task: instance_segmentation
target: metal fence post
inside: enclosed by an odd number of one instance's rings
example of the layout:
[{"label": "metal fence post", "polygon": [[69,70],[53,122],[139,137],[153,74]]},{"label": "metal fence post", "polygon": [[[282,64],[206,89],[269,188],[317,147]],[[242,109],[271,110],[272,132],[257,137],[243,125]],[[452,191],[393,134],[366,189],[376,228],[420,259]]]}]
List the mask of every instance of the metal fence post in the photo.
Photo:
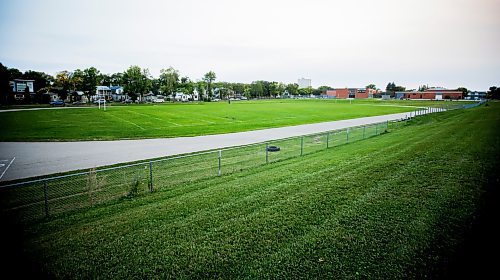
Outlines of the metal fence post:
[{"label": "metal fence post", "polygon": [[376,135],[378,135],[378,124],[375,124],[376,132],[375,136]]},{"label": "metal fence post", "polygon": [[44,201],[45,205],[44,203],[45,216],[48,217],[49,215],[49,210],[48,199],[48,195],[47,180],[44,180]]},{"label": "metal fence post", "polygon": [[349,128],[347,128],[346,131],[346,143],[349,143]]},{"label": "metal fence post", "polygon": [[303,153],[303,146],[304,138],[302,135],[301,140],[301,150],[300,154],[302,157]]},{"label": "metal fence post", "polygon": [[266,144],[266,164],[269,163],[268,156],[268,146],[269,148],[267,141]]},{"label": "metal fence post", "polygon": [[366,126],[363,126],[363,139],[365,139],[365,134]]},{"label": "metal fence post", "polygon": [[218,157],[218,176],[221,176],[221,164],[222,150],[219,150]]},{"label": "metal fence post", "polygon": [[153,176],[152,165],[152,161],[149,161],[149,165],[150,177],[150,192],[153,192],[154,188],[153,190]]},{"label": "metal fence post", "polygon": [[326,145],[327,150],[329,147],[329,138],[330,132],[327,132]]}]

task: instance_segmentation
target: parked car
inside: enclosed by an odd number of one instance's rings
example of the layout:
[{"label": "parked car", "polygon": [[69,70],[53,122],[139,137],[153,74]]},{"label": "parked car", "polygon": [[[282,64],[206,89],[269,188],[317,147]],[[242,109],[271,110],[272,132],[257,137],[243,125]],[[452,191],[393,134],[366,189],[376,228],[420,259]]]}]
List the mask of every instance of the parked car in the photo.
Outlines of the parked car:
[{"label": "parked car", "polygon": [[164,102],[164,98],[157,98],[152,101],[155,103],[163,103]]},{"label": "parked car", "polygon": [[55,100],[57,101],[53,101],[49,103],[51,106],[63,106],[65,105],[64,101],[60,100]]}]

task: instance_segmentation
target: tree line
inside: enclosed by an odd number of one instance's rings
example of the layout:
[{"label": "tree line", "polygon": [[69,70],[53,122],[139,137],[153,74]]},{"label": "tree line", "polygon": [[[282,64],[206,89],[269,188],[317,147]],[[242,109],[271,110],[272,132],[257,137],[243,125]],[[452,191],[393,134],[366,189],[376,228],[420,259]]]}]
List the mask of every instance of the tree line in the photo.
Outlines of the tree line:
[{"label": "tree line", "polygon": [[[299,84],[293,83],[286,84],[281,82],[260,80],[249,83],[235,83],[216,81],[217,77],[213,71],[207,72],[201,79],[194,81],[187,76],[182,76],[178,70],[172,67],[161,69],[159,77],[153,77],[148,68],[142,68],[136,65],[130,66],[126,71],[109,74],[103,73],[95,67],[71,71],[65,70],[58,72],[53,76],[43,72],[29,70],[24,73],[14,68],[9,68],[0,63],[0,90],[4,101],[9,99],[8,95],[13,93],[8,82],[17,79],[34,80],[35,100],[31,100],[32,103],[42,103],[43,93],[54,92],[63,100],[80,90],[89,98],[95,94],[96,86],[102,85],[109,86],[122,86],[131,99],[135,100],[142,97],[149,92],[158,95],[170,96],[176,93],[192,94],[195,90],[209,100],[213,98],[227,99],[232,96],[244,96],[250,98],[273,98],[281,96],[285,93],[291,95],[319,95],[332,88],[328,86],[321,86],[317,88],[299,88]],[[28,92],[26,98],[30,98]]]},{"label": "tree line", "polygon": [[[135,100],[142,97],[149,92],[158,95],[170,96],[176,93],[192,94],[195,90],[207,100],[214,98],[227,99],[232,96],[244,96],[250,98],[275,98],[287,94],[292,96],[307,95],[320,95],[333,88],[329,86],[321,86],[317,88],[300,88],[297,83],[284,83],[273,81],[258,80],[251,83],[233,83],[218,81],[216,75],[213,71],[207,72],[201,79],[194,81],[187,76],[182,76],[178,70],[172,67],[161,69],[158,79],[152,76],[148,68],[142,68],[136,65],[130,66],[126,71],[109,74],[103,73],[95,67],[70,71],[64,70],[59,72],[54,76],[41,72],[29,70],[24,73],[17,69],[7,67],[0,63],[0,93],[2,103],[13,103],[12,91],[8,82],[17,79],[34,80],[35,97],[32,101],[31,96],[27,91],[24,99],[25,103],[43,103],[44,93],[52,92],[57,94],[63,100],[79,91],[83,92],[89,101],[91,96],[95,94],[97,85],[107,85],[122,86],[131,99]],[[390,82],[386,87],[386,93],[392,96],[398,91],[405,91],[406,87]],[[498,87],[491,87],[488,93],[489,98],[499,98]],[[466,96],[468,91],[465,87],[457,88]],[[374,84],[369,84],[365,88],[378,89]],[[427,85],[419,86],[419,90],[426,90]]]}]

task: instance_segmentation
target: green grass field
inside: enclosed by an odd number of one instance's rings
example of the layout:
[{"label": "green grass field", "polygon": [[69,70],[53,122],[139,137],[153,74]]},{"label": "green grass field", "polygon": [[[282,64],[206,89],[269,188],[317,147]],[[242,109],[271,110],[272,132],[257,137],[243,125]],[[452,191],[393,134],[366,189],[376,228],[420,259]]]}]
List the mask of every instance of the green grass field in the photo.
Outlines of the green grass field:
[{"label": "green grass field", "polygon": [[9,249],[23,256],[9,260],[25,268],[23,272],[33,271],[57,278],[124,278],[191,279],[208,278],[243,279],[435,279],[452,277],[472,264],[461,265],[461,255],[466,255],[468,260],[486,260],[478,251],[462,252],[469,241],[471,229],[484,214],[480,207],[498,186],[499,175],[495,171],[500,161],[500,103],[492,103],[477,108],[435,114],[418,118],[403,128],[390,130],[381,136],[251,168],[219,177],[186,182],[160,189],[153,193],[102,205],[83,211],[58,215],[41,222],[17,228],[15,224],[7,226],[10,240],[2,252],[8,254]]},{"label": "green grass field", "polygon": [[99,110],[95,107],[86,107],[75,109],[5,112],[1,113],[3,120],[0,130],[0,141],[38,141],[61,140],[104,140],[150,138],[162,138],[226,133],[321,122],[412,111],[416,109],[412,106],[439,106],[452,104],[449,102],[372,101],[356,100],[352,104],[346,100],[270,100],[268,101],[251,101],[207,103],[116,106],[109,106],[107,111]]}]

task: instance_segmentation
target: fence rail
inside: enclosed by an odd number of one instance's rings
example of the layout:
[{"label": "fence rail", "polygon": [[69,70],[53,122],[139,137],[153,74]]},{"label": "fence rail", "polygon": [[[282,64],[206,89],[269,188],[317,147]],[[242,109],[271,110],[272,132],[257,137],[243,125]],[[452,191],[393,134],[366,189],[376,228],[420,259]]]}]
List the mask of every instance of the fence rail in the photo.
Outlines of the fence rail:
[{"label": "fence rail", "polygon": [[[454,109],[475,107],[483,103],[462,106],[420,109],[409,114],[408,118],[307,135],[281,139],[248,145],[157,159],[136,163],[99,169],[92,169],[86,172],[51,177],[0,186],[0,216],[4,217],[13,218],[20,222],[30,222],[66,212],[79,210],[115,200],[131,198],[136,196],[143,195],[159,190],[173,188],[208,178],[237,172],[254,167],[308,154],[373,137],[385,132],[389,128],[398,129],[405,125],[409,119],[428,113]],[[279,151],[271,150],[271,146],[279,147]]]}]

